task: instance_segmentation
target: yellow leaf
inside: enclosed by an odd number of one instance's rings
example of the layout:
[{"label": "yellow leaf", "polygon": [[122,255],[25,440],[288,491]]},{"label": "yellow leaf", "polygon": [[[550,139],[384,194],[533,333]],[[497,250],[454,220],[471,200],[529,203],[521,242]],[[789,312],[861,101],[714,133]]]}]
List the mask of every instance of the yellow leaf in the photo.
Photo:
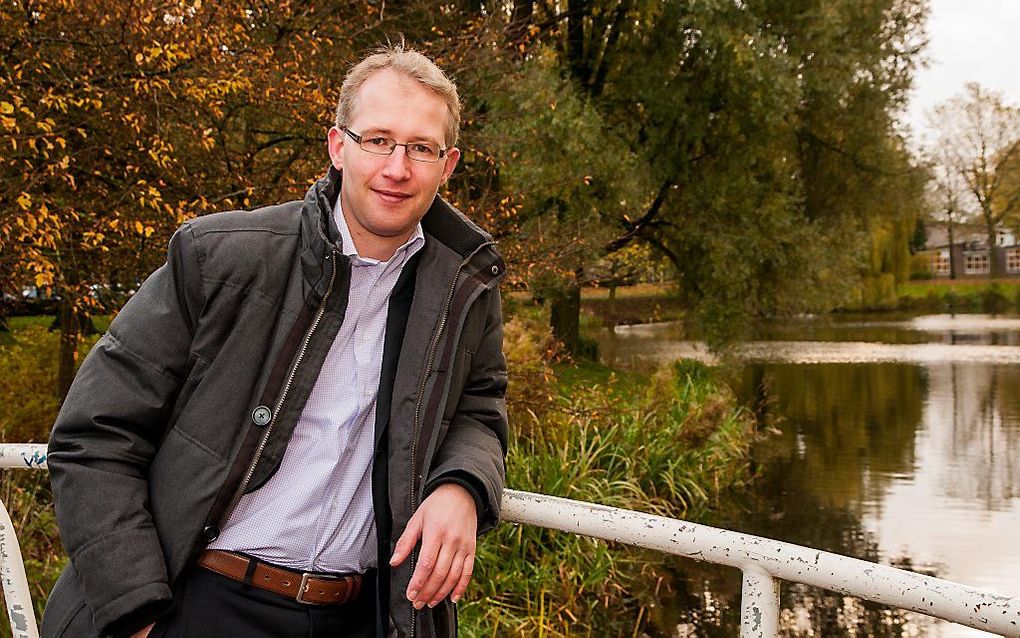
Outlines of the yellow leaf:
[{"label": "yellow leaf", "polygon": [[140,53],[136,53],[135,59],[136,63],[137,64],[141,65],[144,59],[144,56]]},{"label": "yellow leaf", "polygon": [[48,273],[38,273],[35,278],[35,286],[40,287],[50,285],[52,282],[52,276]]},{"label": "yellow leaf", "polygon": [[26,210],[30,207],[32,202],[31,197],[28,193],[22,192],[17,200],[17,202],[22,209]]},{"label": "yellow leaf", "polygon": [[14,106],[6,101],[2,101],[0,104],[0,113],[6,115],[11,115],[14,111]]},{"label": "yellow leaf", "polygon": [[142,223],[138,221],[136,221],[134,227],[137,233],[142,234],[144,234],[144,227]]}]

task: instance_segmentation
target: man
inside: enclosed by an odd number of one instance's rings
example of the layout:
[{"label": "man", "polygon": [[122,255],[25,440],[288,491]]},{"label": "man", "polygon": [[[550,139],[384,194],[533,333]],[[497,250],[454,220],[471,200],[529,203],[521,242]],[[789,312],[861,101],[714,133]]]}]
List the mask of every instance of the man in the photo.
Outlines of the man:
[{"label": "man", "polygon": [[188,636],[430,636],[456,633],[453,605],[463,594],[472,573],[476,534],[493,526],[497,519],[506,452],[505,375],[498,282],[505,268],[490,238],[436,195],[456,166],[459,107],[455,86],[429,59],[398,47],[367,57],[346,75],[328,143],[331,169],[300,202],[197,218],[181,227],[170,242],[167,263],[146,280],[84,362],[54,427],[49,454],[58,524],[71,562],[53,589],[43,622],[43,635]]}]

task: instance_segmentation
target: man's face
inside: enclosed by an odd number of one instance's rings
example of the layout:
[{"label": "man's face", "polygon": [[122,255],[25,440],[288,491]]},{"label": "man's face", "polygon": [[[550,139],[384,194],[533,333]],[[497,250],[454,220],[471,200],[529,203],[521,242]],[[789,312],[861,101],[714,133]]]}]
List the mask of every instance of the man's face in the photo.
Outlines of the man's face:
[{"label": "man's face", "polygon": [[[408,160],[405,147],[397,147],[390,156],[369,154],[342,131],[333,126],[328,134],[328,147],[333,166],[343,171],[341,194],[342,209],[360,255],[380,259],[389,259],[395,249],[407,240],[435,197],[439,186],[450,176],[459,158],[459,150],[450,148],[446,156],[434,164]],[[376,137],[392,138],[399,143],[427,142],[444,148],[448,110],[443,100],[410,78],[391,70],[383,70],[370,77],[361,87],[348,129],[366,139]]]}]

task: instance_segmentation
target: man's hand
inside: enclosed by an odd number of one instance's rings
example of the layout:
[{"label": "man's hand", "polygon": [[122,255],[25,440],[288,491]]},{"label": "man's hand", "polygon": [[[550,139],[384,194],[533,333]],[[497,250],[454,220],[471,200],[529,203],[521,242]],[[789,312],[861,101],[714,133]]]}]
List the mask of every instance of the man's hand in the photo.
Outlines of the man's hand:
[{"label": "man's hand", "polygon": [[446,483],[435,489],[423,502],[410,520],[404,532],[398,540],[390,564],[395,567],[405,561],[421,537],[422,544],[417,563],[406,594],[417,610],[427,604],[432,608],[452,592],[452,600],[455,604],[463,596],[472,575],[476,543],[477,517],[475,501],[468,491],[455,483]]}]

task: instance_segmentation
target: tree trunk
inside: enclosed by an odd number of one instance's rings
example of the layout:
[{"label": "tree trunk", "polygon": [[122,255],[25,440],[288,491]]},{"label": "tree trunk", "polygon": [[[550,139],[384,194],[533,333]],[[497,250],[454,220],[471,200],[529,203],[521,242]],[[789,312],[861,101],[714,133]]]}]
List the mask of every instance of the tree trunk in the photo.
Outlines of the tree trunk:
[{"label": "tree trunk", "polygon": [[567,0],[567,56],[573,76],[577,79],[580,86],[588,92],[591,69],[585,50],[584,22],[589,13],[589,0]]},{"label": "tree trunk", "polygon": [[580,355],[579,323],[580,305],[580,286],[575,281],[564,289],[557,289],[550,294],[551,306],[550,324],[553,336],[563,344],[564,350],[572,356]]},{"label": "tree trunk", "polygon": [[616,301],[617,283],[615,279],[610,284],[608,290],[608,295],[607,314],[610,318],[612,325],[611,327],[615,327],[618,322],[616,314]]},{"label": "tree trunk", "polygon": [[995,279],[1001,275],[997,256],[997,250],[996,231],[994,226],[989,224],[987,228],[988,257],[989,261],[989,279]]},{"label": "tree trunk", "polygon": [[956,279],[956,268],[954,252],[954,226],[951,221],[947,227],[948,231],[949,249],[950,279]]},{"label": "tree trunk", "polygon": [[67,394],[75,375],[80,335],[80,314],[75,310],[73,300],[66,297],[62,300],[59,308],[60,336],[57,385],[56,392],[58,399],[62,403]]}]

